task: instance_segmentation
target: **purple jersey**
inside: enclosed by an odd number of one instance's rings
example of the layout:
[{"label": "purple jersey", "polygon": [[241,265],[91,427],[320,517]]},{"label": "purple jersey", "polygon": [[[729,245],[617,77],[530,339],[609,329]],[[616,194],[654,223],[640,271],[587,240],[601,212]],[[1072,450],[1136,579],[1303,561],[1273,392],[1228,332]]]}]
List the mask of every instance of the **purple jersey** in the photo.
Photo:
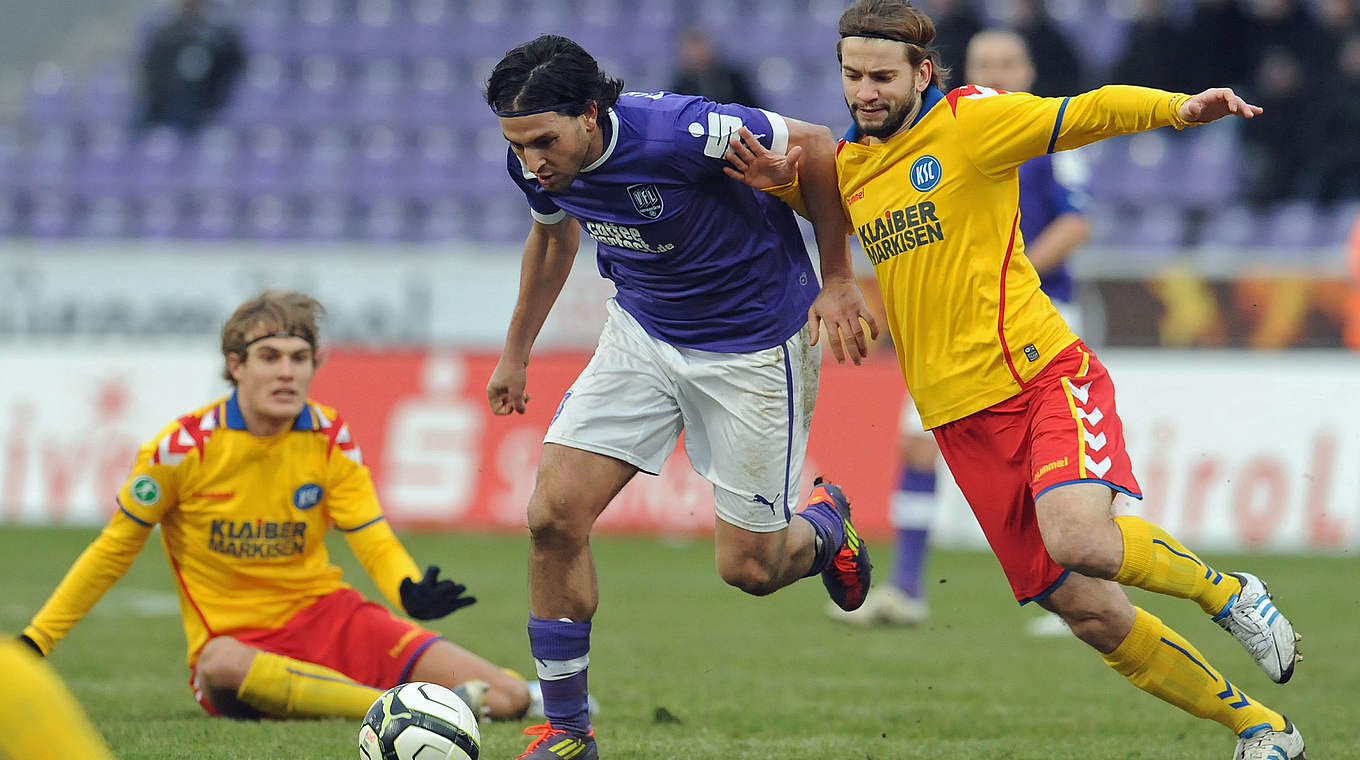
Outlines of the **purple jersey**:
[{"label": "purple jersey", "polygon": [[508,153],[508,171],[527,197],[535,220],[553,224],[569,213],[598,243],[597,260],[600,273],[615,283],[618,303],[652,336],[679,347],[731,353],[757,351],[782,344],[806,323],[808,309],[820,288],[793,212],[778,199],[727,177],[723,172],[729,137],[744,125],[766,146],[781,153],[788,149],[788,128],[782,116],[758,109],[666,93],[625,93],[600,121],[605,142],[603,155],[581,171],[567,191],[548,193],[512,152]]},{"label": "purple jersey", "polygon": [[[1028,160],[1019,167],[1019,197],[1021,234],[1027,243],[1034,241],[1053,220],[1064,213],[1085,211],[1086,199],[1085,185],[1087,171],[1081,156],[1074,152],[1044,154]],[[1066,261],[1041,274],[1041,288],[1054,301],[1070,303],[1074,296],[1074,283]]]}]

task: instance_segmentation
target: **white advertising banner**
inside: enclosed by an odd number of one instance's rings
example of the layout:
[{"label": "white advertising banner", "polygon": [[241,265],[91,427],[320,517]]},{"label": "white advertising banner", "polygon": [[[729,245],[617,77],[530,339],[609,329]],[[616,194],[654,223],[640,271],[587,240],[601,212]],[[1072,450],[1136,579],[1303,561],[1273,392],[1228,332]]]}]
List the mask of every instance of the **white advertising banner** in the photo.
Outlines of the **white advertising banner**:
[{"label": "white advertising banner", "polygon": [[[1360,546],[1360,446],[1360,358],[1348,354],[1297,352],[1271,354],[1108,350],[1101,355],[1112,374],[1135,472],[1146,498],[1129,506],[1199,550],[1341,551]],[[0,353],[0,522],[96,525],[104,521],[137,448],[171,420],[226,392],[219,355],[210,348],[65,348],[8,348]],[[936,543],[943,545],[983,545],[967,507],[947,497],[936,517]],[[353,404],[352,423],[368,415],[364,453],[374,464],[395,461],[372,430],[388,429],[400,422],[401,404],[373,404],[370,411]],[[377,467],[378,485],[397,515],[412,515],[410,483],[380,481],[402,469]],[[486,449],[475,458],[488,473],[504,465],[505,441],[483,434],[466,444]],[[852,470],[865,456],[845,456],[846,483],[881,481],[885,494],[892,471],[881,465]],[[857,444],[890,450],[893,427],[846,421],[860,431]],[[875,374],[882,389],[856,386],[856,393],[886,397],[901,390],[894,371]],[[542,431],[529,431],[522,442],[525,454],[518,469],[531,469]],[[468,434],[467,419],[422,419],[450,435]],[[363,385],[362,378],[337,361],[329,381]],[[480,409],[480,379],[465,383],[468,409]],[[450,513],[429,524],[458,528],[469,516]],[[880,535],[886,530],[885,516],[864,514],[867,526]],[[638,487],[653,490],[676,485],[665,478],[645,478]],[[490,366],[495,356],[481,352],[467,360]],[[882,509],[881,499],[865,499],[859,509]],[[659,519],[650,532],[667,533],[675,528]],[[712,504],[693,504],[691,508],[707,514]],[[828,413],[837,408],[832,398],[822,399]],[[527,470],[511,480],[531,483]],[[658,500],[673,507],[680,495]],[[882,427],[881,442],[868,433]]]}]

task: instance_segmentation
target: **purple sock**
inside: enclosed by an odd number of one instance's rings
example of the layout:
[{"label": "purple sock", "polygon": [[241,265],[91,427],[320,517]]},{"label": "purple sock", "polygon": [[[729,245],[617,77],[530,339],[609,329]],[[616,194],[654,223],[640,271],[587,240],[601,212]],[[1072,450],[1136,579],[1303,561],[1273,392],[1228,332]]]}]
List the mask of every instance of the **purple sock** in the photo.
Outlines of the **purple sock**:
[{"label": "purple sock", "polygon": [[806,507],[797,516],[805,519],[812,525],[821,544],[816,553],[812,566],[803,577],[809,577],[817,574],[827,567],[844,541],[845,526],[840,513],[829,502],[817,502]]},{"label": "purple sock", "polygon": [[893,523],[896,528],[896,552],[893,585],[915,599],[921,597],[921,578],[927,554],[928,530],[935,506],[936,477],[934,470],[920,470],[907,467],[902,472],[898,492],[894,497]]},{"label": "purple sock", "polygon": [[926,558],[928,531],[915,529],[904,529],[896,531],[896,561],[893,584],[909,596],[918,599],[921,595],[921,577]]},{"label": "purple sock", "polygon": [[587,677],[591,623],[541,618],[531,615],[528,624],[528,633],[542,692],[545,714],[552,727],[583,735],[590,732]]}]

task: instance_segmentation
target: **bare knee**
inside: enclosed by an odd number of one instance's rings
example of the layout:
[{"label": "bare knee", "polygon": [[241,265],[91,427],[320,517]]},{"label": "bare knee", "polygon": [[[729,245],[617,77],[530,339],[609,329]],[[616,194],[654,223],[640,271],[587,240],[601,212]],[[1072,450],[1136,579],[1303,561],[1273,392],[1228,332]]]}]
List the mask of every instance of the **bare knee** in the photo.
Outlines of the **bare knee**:
[{"label": "bare knee", "polygon": [[1116,575],[1121,564],[1123,548],[1122,535],[1111,514],[1112,490],[1100,483],[1079,483],[1050,489],[1036,500],[1035,508],[1042,539],[1051,558],[1063,567],[1086,576],[1109,579]]},{"label": "bare knee", "polygon": [[492,682],[487,701],[491,718],[498,720],[513,720],[522,717],[527,711],[530,705],[531,699],[527,683],[521,678],[505,673],[505,678]]},{"label": "bare knee", "polygon": [[726,583],[754,596],[763,596],[775,592],[781,586],[776,581],[774,569],[756,557],[744,556],[721,562],[719,569],[720,575]]},{"label": "bare knee", "polygon": [[258,651],[229,636],[220,636],[209,640],[201,651],[195,667],[199,683],[202,688],[217,691],[236,691],[244,680]]},{"label": "bare knee", "polygon": [[[1106,579],[1114,577],[1119,569],[1123,554],[1115,554],[1110,552],[1106,541],[1085,541],[1076,536],[1065,537],[1046,543],[1046,548],[1051,558],[1062,567],[1087,576]],[[1114,528],[1114,523],[1110,522],[1109,527]]]},{"label": "bare knee", "polygon": [[531,544],[535,550],[548,551],[571,549],[584,546],[588,539],[592,523],[589,516],[593,512],[574,504],[570,497],[551,493],[540,487],[536,489],[530,501],[527,515]]},{"label": "bare knee", "polygon": [[1136,613],[1122,588],[1113,582],[1078,576],[1070,576],[1062,586],[1042,603],[1044,607],[1060,616],[1079,639],[1103,653],[1113,652],[1131,631]]}]

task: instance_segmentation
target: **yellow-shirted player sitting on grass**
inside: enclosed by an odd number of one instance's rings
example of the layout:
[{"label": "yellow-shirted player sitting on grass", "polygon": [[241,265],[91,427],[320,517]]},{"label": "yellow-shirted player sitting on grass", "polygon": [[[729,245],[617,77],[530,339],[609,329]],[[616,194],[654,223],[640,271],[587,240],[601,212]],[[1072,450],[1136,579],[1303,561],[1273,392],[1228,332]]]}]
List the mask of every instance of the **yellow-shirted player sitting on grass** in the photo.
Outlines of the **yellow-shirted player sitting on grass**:
[{"label": "yellow-shirted player sitting on grass", "polygon": [[336,411],[306,398],[317,368],[318,319],[325,311],[315,299],[301,293],[268,291],[241,304],[222,329],[222,350],[232,394],[177,419],[141,448],[109,524],[77,560],[19,639],[46,655],[126,571],[158,523],[178,591],[194,695],[209,714],[236,717],[362,717],[382,690],[406,681],[430,681],[457,690],[479,711],[495,719],[524,715],[531,702],[526,682],[484,659],[364,598],[341,579],[341,570],[330,562],[322,535],[331,524],[341,531],[368,574],[390,603],[418,620],[440,618],[475,601],[460,584],[440,579],[434,566],[423,575],[384,519],[368,469],[350,431]]}]

